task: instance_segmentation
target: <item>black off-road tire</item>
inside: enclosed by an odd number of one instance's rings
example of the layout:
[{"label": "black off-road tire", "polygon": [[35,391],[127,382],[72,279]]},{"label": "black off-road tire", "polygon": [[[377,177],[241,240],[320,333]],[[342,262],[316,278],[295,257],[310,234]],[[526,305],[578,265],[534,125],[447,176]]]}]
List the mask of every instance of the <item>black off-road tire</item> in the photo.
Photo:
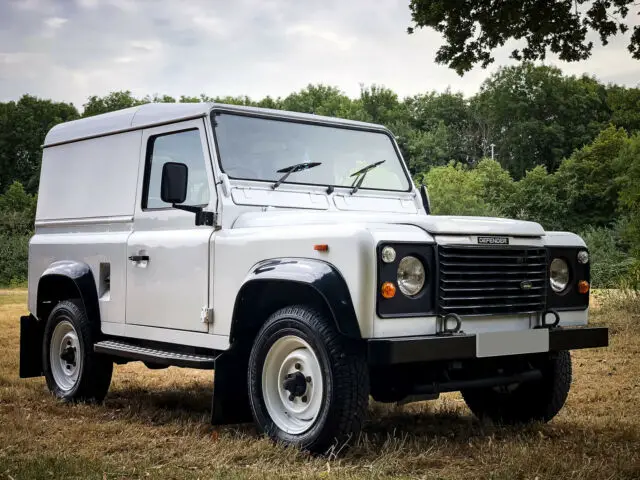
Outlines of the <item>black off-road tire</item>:
[{"label": "black off-road tire", "polygon": [[523,383],[511,391],[502,391],[498,388],[482,388],[465,390],[461,392],[466,403],[475,416],[481,419],[487,418],[497,423],[508,424],[521,424],[538,421],[547,422],[554,418],[564,405],[568,395],[572,379],[572,367],[570,354],[567,350],[551,354],[538,365],[543,375],[542,380]]},{"label": "black off-road tire", "polygon": [[[46,323],[43,337],[42,360],[44,368],[44,374],[48,388],[59,399],[70,402],[82,401],[83,402],[98,403],[103,401],[108,391],[112,377],[113,363],[109,357],[94,353],[93,346],[99,333],[97,326],[91,323],[87,316],[81,300],[77,299],[60,301],[52,310]],[[57,384],[52,372],[52,367],[50,359],[51,339],[56,326],[61,322],[66,320],[71,323],[77,335],[81,351],[76,354],[82,357],[79,366],[78,378],[74,386],[68,390],[63,389]]]},{"label": "black off-road tire", "polygon": [[[249,360],[248,380],[250,404],[253,416],[258,428],[276,442],[294,446],[316,453],[324,453],[333,446],[341,447],[355,439],[360,431],[368,410],[369,386],[368,368],[363,344],[355,340],[346,338],[337,331],[332,320],[327,318],[318,312],[305,306],[292,306],[277,311],[270,317],[260,330],[253,345]],[[307,342],[312,348],[319,362],[323,377],[324,387],[320,411],[311,427],[300,434],[289,434],[278,427],[268,413],[263,396],[262,375],[265,359],[270,348],[278,339],[290,335],[297,336]]]}]

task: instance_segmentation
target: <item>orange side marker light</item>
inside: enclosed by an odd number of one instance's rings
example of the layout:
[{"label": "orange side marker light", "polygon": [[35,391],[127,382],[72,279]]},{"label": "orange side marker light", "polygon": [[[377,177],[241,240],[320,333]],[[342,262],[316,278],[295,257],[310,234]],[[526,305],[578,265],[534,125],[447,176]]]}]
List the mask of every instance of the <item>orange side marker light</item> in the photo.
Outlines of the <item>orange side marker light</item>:
[{"label": "orange side marker light", "polygon": [[383,297],[389,299],[394,297],[396,293],[396,289],[395,285],[391,282],[384,282],[381,287],[381,293]]},{"label": "orange side marker light", "polygon": [[582,280],[578,282],[578,289],[579,293],[584,294],[588,293],[590,289],[590,286],[588,282],[584,280]]},{"label": "orange side marker light", "polygon": [[327,252],[329,248],[327,244],[317,244],[313,246],[314,250],[321,252]]}]

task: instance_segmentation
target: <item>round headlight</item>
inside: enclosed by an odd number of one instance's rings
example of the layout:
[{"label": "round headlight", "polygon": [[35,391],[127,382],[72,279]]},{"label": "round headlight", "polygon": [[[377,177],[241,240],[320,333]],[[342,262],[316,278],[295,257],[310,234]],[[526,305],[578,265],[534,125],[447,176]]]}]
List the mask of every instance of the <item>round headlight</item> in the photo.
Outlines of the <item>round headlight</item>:
[{"label": "round headlight", "polygon": [[553,290],[558,293],[563,292],[567,287],[569,283],[570,276],[569,267],[566,261],[559,258],[554,258],[550,265],[550,283]]},{"label": "round headlight", "polygon": [[400,291],[406,296],[415,296],[421,291],[425,283],[426,276],[425,269],[421,261],[415,257],[411,256],[405,256],[399,263],[397,274],[397,281]]},{"label": "round headlight", "polygon": [[583,250],[582,250],[578,252],[577,257],[577,261],[581,264],[585,264],[589,262],[589,255],[587,251]]},{"label": "round headlight", "polygon": [[390,246],[386,246],[382,249],[381,253],[381,257],[383,262],[387,263],[391,263],[395,261],[396,257],[396,252],[394,248]]}]

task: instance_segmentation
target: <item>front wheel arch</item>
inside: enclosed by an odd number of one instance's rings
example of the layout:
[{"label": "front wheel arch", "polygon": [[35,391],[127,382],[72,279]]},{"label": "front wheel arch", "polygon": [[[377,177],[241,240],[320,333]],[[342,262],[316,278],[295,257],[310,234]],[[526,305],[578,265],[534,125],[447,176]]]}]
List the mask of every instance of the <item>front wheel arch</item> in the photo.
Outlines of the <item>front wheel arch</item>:
[{"label": "front wheel arch", "polygon": [[231,342],[241,339],[247,339],[250,343],[262,325],[271,314],[280,309],[295,304],[305,304],[324,314],[332,320],[338,332],[347,337],[355,339],[362,339],[358,320],[346,281],[336,268],[324,261],[302,258],[266,260],[255,265],[236,296],[230,333]]}]

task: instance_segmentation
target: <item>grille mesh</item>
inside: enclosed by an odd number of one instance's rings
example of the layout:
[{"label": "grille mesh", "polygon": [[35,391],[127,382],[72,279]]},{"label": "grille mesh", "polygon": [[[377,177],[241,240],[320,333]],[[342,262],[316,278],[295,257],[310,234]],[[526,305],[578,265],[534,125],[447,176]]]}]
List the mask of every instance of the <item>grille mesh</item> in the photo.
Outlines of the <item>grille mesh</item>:
[{"label": "grille mesh", "polygon": [[439,309],[441,313],[456,313],[460,315],[475,315],[508,314],[542,312],[545,306],[547,275],[547,263],[546,250],[542,248],[520,248],[461,246],[446,246],[440,245],[438,249],[439,267],[439,287],[438,291]]}]

